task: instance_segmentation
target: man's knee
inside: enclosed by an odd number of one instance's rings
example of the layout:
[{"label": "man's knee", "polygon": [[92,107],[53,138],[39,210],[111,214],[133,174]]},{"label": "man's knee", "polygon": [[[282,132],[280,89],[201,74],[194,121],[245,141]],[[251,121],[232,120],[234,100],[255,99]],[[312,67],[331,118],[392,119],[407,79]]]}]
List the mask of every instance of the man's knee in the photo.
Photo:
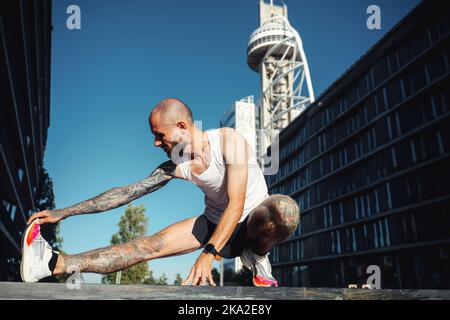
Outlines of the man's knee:
[{"label": "man's knee", "polygon": [[290,235],[297,227],[299,223],[300,219],[300,210],[298,204],[290,196],[280,194],[270,195],[270,206],[272,210],[273,220],[276,225],[278,230],[286,236]]},{"label": "man's knee", "polygon": [[300,218],[300,211],[298,205],[291,197],[280,194],[275,194],[266,199],[250,216],[247,226],[248,240],[263,239],[269,239],[279,242],[287,238],[298,226]]}]

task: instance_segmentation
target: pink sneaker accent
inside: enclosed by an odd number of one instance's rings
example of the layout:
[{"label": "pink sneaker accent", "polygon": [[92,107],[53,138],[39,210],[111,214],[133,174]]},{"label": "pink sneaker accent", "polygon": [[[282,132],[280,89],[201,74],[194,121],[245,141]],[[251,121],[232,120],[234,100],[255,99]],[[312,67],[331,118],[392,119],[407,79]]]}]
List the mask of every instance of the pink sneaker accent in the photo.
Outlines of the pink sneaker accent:
[{"label": "pink sneaker accent", "polygon": [[271,279],[265,278],[261,275],[257,274],[259,275],[254,276],[253,279],[253,284],[256,286],[261,287],[278,287],[278,283],[274,278],[273,280]]},{"label": "pink sneaker accent", "polygon": [[33,241],[40,232],[40,225],[38,223],[34,223],[33,228],[28,234],[27,239],[27,245],[30,246]]}]

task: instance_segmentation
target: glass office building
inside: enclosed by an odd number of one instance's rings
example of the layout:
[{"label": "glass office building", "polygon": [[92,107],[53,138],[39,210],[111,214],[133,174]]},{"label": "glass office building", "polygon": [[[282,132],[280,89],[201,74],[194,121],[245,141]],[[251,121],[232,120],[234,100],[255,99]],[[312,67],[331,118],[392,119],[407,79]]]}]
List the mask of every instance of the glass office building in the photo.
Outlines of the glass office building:
[{"label": "glass office building", "polygon": [[39,192],[42,182],[43,160],[50,118],[50,65],[51,43],[51,1],[46,0],[36,1],[18,0],[14,1],[0,1],[0,281],[20,281],[19,266],[21,251],[21,237],[28,218],[39,204]]},{"label": "glass office building", "polygon": [[270,192],[291,195],[301,207],[301,223],[293,235],[283,243],[274,247],[270,255],[275,275],[284,286],[325,286],[346,287],[350,284],[364,284],[369,275],[365,272],[370,264],[381,267],[381,288],[450,288],[450,93],[450,12],[447,1],[423,1],[389,32],[323,93],[312,105],[280,133],[280,169],[276,175],[266,177]]}]

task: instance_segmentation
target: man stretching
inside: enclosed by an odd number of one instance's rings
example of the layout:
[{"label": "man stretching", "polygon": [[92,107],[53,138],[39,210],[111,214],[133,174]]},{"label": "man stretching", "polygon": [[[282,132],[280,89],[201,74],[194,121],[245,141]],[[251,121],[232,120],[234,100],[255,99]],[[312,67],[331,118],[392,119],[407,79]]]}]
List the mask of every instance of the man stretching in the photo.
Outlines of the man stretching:
[{"label": "man stretching", "polygon": [[[35,282],[47,276],[69,273],[76,269],[82,272],[107,273],[116,272],[148,260],[184,254],[203,248],[183,285],[206,285],[207,279],[211,285],[215,285],[211,275],[213,259],[240,257],[244,265],[253,272],[253,282],[255,286],[278,286],[277,281],[272,277],[268,253],[274,245],[283,241],[297,228],[300,215],[299,208],[295,201],[288,196],[279,194],[269,196],[263,174],[257,163],[255,155],[244,138],[233,129],[229,128],[202,131],[195,126],[191,110],[179,99],[169,98],[160,102],[150,113],[149,122],[151,130],[155,137],[154,145],[163,149],[171,159],[157,167],[147,178],[127,186],[113,188],[93,198],[64,209],[47,210],[36,213],[30,217],[22,243],[21,275],[24,282]],[[150,236],[144,236],[123,244],[114,245],[78,254],[68,255],[53,251],[40,233],[39,225],[58,222],[73,215],[97,213],[119,207],[162,187],[174,178],[188,180],[199,186],[205,195],[205,210],[201,215],[175,223]]]}]

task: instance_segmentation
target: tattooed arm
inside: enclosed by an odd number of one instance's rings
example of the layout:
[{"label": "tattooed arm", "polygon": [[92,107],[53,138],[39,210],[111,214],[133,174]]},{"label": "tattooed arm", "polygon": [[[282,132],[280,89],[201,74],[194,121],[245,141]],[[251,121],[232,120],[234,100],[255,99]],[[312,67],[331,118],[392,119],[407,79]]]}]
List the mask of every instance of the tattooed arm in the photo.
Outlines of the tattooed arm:
[{"label": "tattooed arm", "polygon": [[159,165],[147,178],[127,186],[113,188],[97,196],[77,204],[73,206],[62,209],[46,210],[36,213],[29,218],[28,224],[39,217],[39,224],[50,223],[55,223],[70,216],[75,215],[102,212],[119,207],[147,194],[156,191],[168,183],[171,179],[175,177],[176,165],[170,160]]}]

